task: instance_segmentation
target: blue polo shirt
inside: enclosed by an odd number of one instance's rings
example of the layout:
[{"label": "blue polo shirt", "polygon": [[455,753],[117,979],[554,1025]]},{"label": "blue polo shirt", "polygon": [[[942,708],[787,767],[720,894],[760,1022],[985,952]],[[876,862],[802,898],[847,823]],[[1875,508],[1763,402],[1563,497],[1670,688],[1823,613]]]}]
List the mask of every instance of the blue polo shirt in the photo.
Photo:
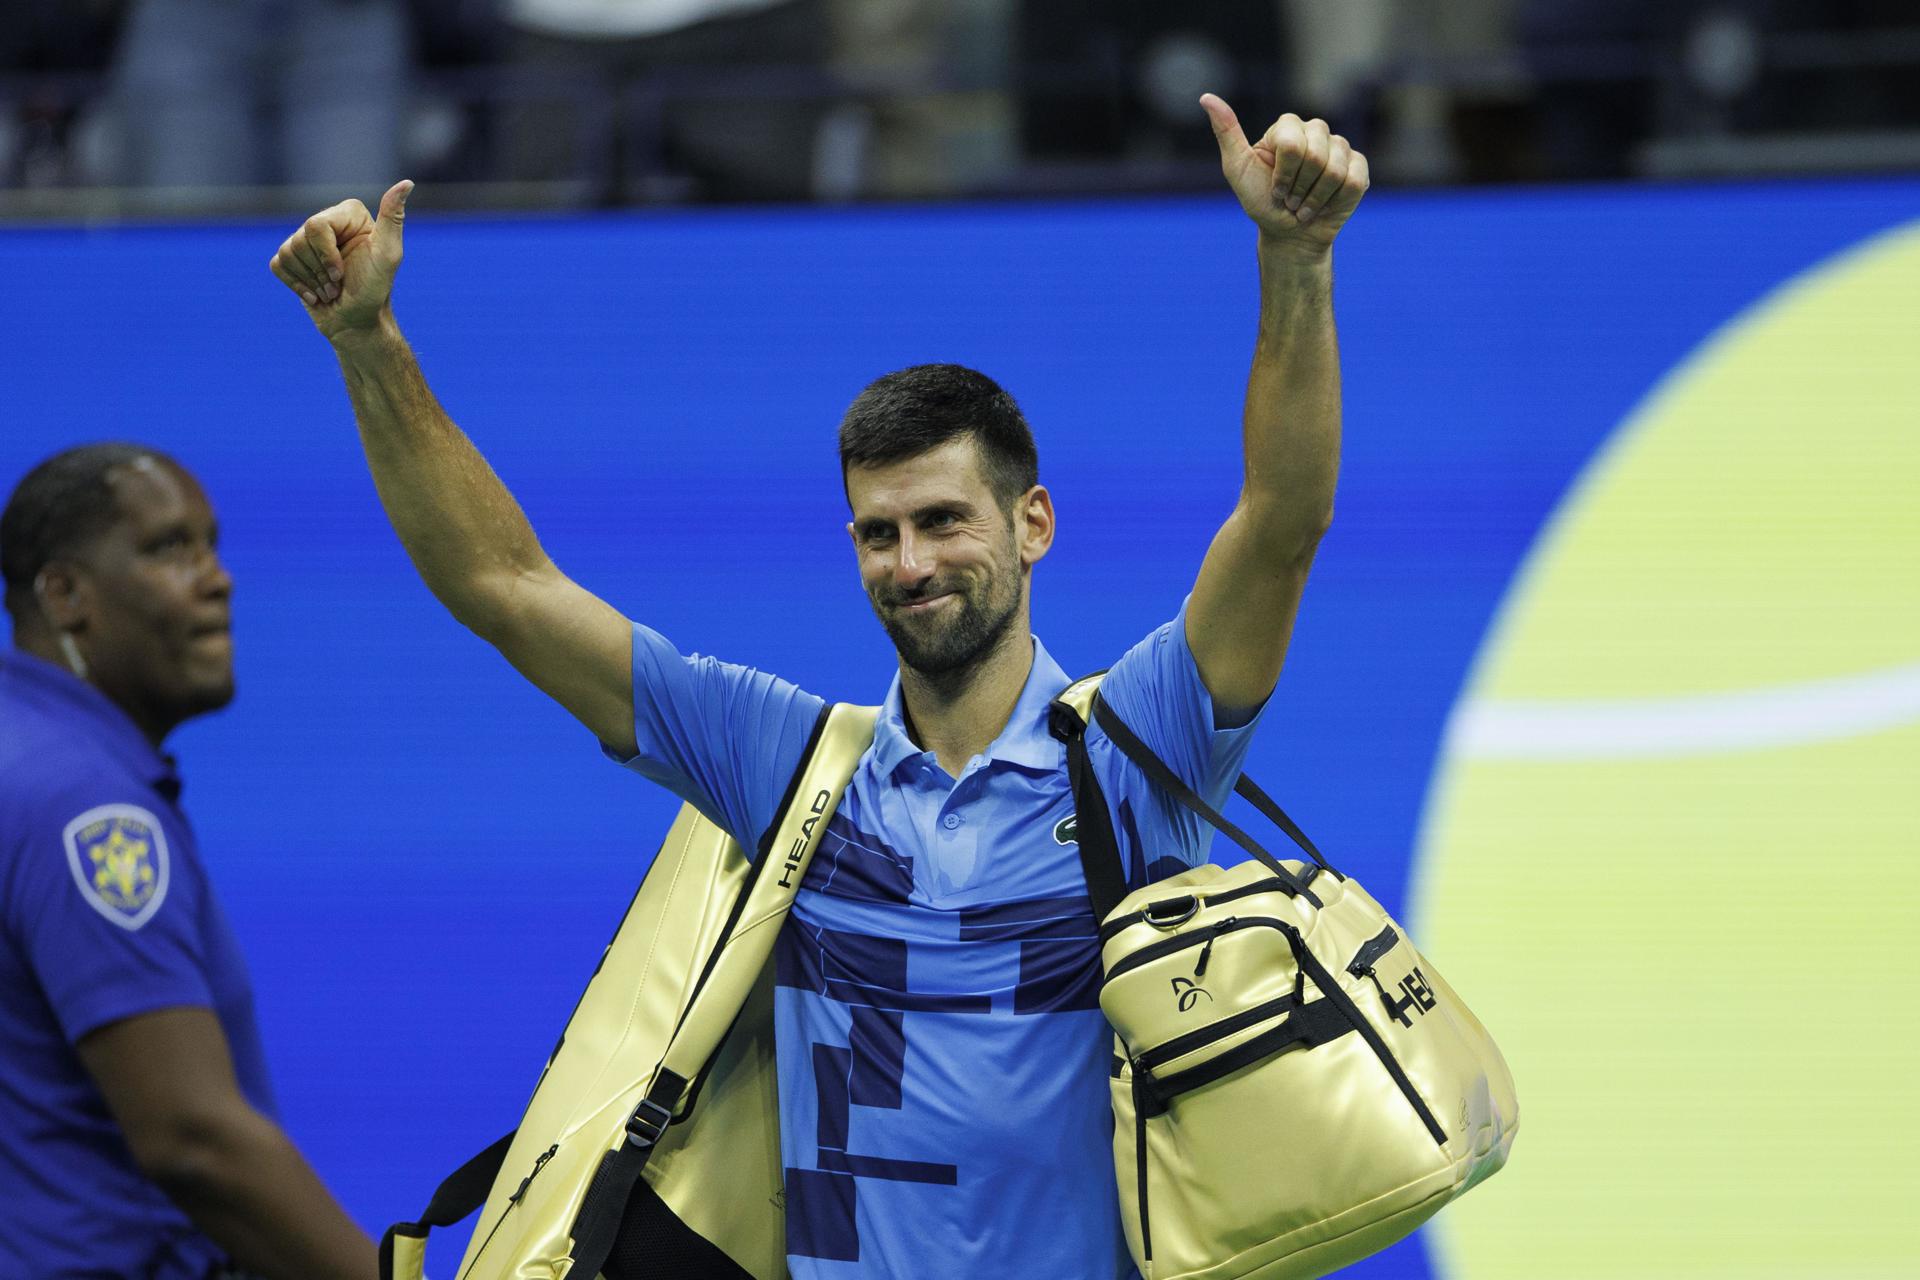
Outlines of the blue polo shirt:
[{"label": "blue polo shirt", "polygon": [[18,651],[0,652],[0,1277],[201,1280],[221,1254],[143,1174],[73,1045],[91,1031],[121,1019],[172,1006],[204,1006],[214,1010],[227,1036],[239,1085],[253,1106],[271,1115],[273,1106],[245,963],[207,880],[189,825],[178,804],[180,782],[170,759],[160,754],[106,695],[61,669]]},{"label": "blue polo shirt", "polygon": [[[1099,1010],[1097,932],[1069,819],[1074,809],[1063,746],[1047,732],[1047,706],[1071,681],[1036,639],[1031,671],[1004,732],[955,779],[907,736],[897,675],[866,752],[811,864],[777,945],[776,1032],[790,1273],[798,1280],[959,1276],[1102,1280],[1133,1276],[1115,1194],[1108,1078],[1112,1036]],[[753,850],[802,755],[822,700],[764,673],[678,652],[653,630],[634,628],[637,755],[624,763],[693,803]],[[1218,805],[1233,787],[1254,725],[1216,731],[1211,701],[1185,639],[1184,610],[1115,663],[1102,684],[1103,696],[1175,772]],[[1095,728],[1088,743],[1135,886],[1203,860],[1210,841],[1205,825],[1153,785]]]}]

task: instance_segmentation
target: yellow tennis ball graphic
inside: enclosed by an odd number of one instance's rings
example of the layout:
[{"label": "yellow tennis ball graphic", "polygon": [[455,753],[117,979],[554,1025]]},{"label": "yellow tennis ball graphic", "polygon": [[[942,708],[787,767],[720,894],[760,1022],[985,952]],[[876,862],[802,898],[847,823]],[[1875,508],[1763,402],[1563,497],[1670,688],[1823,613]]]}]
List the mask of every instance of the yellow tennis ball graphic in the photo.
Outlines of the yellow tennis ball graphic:
[{"label": "yellow tennis ball graphic", "polygon": [[1916,1275],[1913,1205],[1920,1200],[1920,1041],[1910,958],[1920,911],[1920,224],[1875,238],[1780,289],[1713,337],[1646,399],[1565,502],[1511,591],[1451,724],[1426,814],[1414,895],[1419,937],[1501,1042],[1517,1079],[1523,1121],[1509,1171],[1435,1221],[1435,1268],[1448,1280],[1669,1276],[1815,1280]]}]

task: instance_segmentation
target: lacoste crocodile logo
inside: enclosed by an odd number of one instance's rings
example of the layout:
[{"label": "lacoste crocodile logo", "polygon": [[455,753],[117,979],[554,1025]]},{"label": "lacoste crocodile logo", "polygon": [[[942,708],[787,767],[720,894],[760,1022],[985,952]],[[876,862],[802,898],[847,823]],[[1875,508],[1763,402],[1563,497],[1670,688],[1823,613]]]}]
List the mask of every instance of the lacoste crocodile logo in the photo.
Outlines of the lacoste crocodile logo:
[{"label": "lacoste crocodile logo", "polygon": [[1064,846],[1073,843],[1077,843],[1077,814],[1070,814],[1059,822],[1053,830],[1053,837],[1057,844]]}]

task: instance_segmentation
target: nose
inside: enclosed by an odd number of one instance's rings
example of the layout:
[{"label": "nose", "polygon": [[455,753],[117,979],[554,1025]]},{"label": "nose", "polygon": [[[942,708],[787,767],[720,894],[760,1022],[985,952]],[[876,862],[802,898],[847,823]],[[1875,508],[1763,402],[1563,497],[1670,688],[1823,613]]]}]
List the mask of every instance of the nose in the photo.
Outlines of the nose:
[{"label": "nose", "polygon": [[934,559],[929,548],[920,547],[916,535],[909,528],[900,533],[891,575],[897,587],[910,589],[919,587],[932,577],[934,572]]},{"label": "nose", "polygon": [[205,597],[224,600],[230,597],[233,585],[232,576],[216,550],[209,548],[204,556],[199,581],[200,593]]}]

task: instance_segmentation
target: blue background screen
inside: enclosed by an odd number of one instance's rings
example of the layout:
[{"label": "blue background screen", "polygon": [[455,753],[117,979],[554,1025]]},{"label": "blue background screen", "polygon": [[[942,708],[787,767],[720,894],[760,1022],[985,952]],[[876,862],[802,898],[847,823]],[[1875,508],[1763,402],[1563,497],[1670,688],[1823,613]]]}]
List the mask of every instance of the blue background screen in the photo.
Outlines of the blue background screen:
[{"label": "blue background screen", "polygon": [[[351,1211],[373,1231],[418,1211],[441,1176],[513,1124],[553,1041],[677,804],[602,758],[588,735],[444,613],[419,583],[378,507],[331,354],[265,264],[288,228],[263,224],[12,232],[0,237],[6,353],[0,359],[0,483],[69,443],[126,437],[169,450],[200,476],[217,508],[236,589],[237,702],[176,734],[189,812],[250,961],[286,1126]],[[573,578],[683,647],[774,670],[831,699],[878,701],[893,657],[858,588],[833,443],[839,412],[867,380],[912,362],[959,361],[987,371],[1015,394],[1033,423],[1061,527],[1035,582],[1035,629],[1070,672],[1102,668],[1176,609],[1239,485],[1238,422],[1256,303],[1252,230],[1228,200],[491,220],[437,216],[426,190],[413,215],[396,308],[439,395],[523,504],[551,554]],[[1411,854],[1444,723],[1502,595],[1555,505],[1636,401],[1719,326],[1796,273],[1920,208],[1920,185],[1857,184],[1372,196],[1340,242],[1337,297],[1346,383],[1346,446],[1337,520],[1320,553],[1283,680],[1248,767],[1392,911],[1406,903]],[[1425,1275],[1417,1241],[1368,1264],[1375,1274]],[[435,1247],[435,1271],[450,1275],[459,1239]]]}]

